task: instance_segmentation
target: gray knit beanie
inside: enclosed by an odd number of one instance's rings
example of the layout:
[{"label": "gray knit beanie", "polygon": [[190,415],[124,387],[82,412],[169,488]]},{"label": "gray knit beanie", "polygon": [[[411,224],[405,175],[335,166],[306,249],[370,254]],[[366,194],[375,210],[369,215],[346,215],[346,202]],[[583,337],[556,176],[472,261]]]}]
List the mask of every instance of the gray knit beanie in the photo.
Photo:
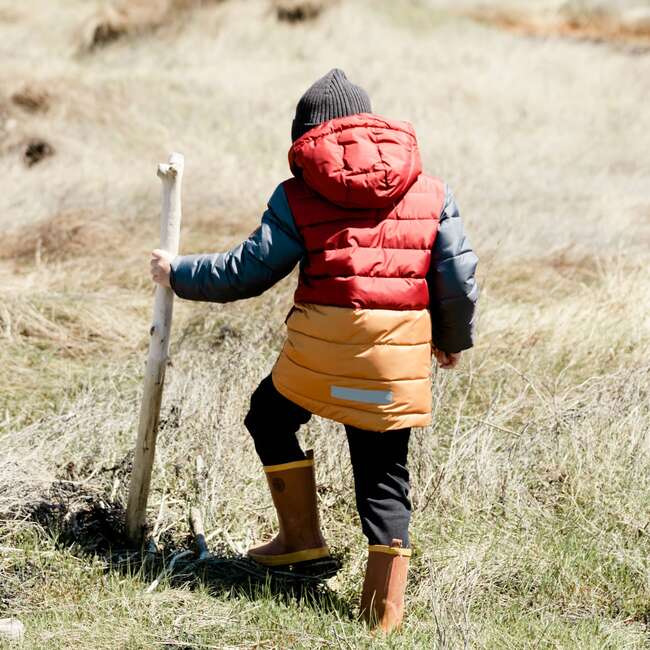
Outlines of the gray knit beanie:
[{"label": "gray knit beanie", "polygon": [[295,117],[292,126],[292,140],[295,141],[305,133],[322,122],[349,115],[371,112],[371,104],[368,94],[360,87],[349,82],[345,74],[341,69],[335,68],[318,80],[306,91],[297,104]]}]

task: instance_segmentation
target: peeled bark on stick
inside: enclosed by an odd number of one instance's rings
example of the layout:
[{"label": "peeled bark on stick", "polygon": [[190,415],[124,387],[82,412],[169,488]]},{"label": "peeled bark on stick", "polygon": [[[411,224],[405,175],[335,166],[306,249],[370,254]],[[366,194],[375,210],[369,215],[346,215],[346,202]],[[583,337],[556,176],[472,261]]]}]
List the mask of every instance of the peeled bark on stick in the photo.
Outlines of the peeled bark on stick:
[{"label": "peeled bark on stick", "polygon": [[[173,306],[173,293],[171,289],[158,285],[156,288],[152,324],[150,330],[150,342],[144,381],[144,389],[140,412],[138,433],[127,508],[127,534],[134,545],[142,542],[158,426],[161,400],[168,355]],[[184,157],[178,153],[171,153],[168,164],[159,164],[157,173],[162,182],[162,206],[160,226],[160,248],[174,255],[178,254],[181,216],[181,185],[184,163]]]}]

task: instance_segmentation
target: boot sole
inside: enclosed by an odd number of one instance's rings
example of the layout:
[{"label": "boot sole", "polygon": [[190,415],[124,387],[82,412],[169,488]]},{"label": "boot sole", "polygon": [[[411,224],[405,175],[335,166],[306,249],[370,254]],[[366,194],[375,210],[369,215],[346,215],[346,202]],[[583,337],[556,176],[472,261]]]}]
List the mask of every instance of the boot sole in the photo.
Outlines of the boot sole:
[{"label": "boot sole", "polygon": [[318,548],[308,549],[290,553],[271,555],[266,555],[250,553],[247,556],[259,564],[266,566],[281,566],[288,565],[330,557],[330,553],[328,547],[322,547]]}]

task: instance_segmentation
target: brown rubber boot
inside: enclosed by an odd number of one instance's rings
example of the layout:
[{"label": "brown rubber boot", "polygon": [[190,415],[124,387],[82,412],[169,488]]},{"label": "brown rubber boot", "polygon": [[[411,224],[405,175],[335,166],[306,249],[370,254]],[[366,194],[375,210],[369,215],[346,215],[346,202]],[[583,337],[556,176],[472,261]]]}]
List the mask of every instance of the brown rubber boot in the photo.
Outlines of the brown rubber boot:
[{"label": "brown rubber boot", "polygon": [[260,564],[267,566],[281,566],[328,557],[330,553],[321,532],[317,506],[313,454],[313,449],[306,452],[306,459],[289,463],[264,467],[279,523],[279,534],[269,542],[248,551],[248,556]]},{"label": "brown rubber boot", "polygon": [[379,629],[385,633],[389,633],[399,627],[402,621],[404,609],[404,597],[411,549],[402,549],[402,539],[393,539],[390,546],[380,545],[372,545],[368,546],[369,554],[360,607],[362,618],[374,629]]}]

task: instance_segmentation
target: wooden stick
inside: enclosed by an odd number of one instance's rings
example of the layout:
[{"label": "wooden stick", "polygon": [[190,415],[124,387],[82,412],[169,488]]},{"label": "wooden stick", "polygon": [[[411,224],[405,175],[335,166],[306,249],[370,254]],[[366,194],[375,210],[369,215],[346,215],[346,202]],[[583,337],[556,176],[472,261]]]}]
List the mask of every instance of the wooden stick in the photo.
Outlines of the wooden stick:
[{"label": "wooden stick", "polygon": [[198,556],[199,560],[204,560],[210,557],[210,553],[207,544],[201,511],[198,507],[192,507],[190,510],[189,521],[191,530],[194,536],[198,552]]},{"label": "wooden stick", "polygon": [[[127,509],[127,535],[134,544],[140,544],[143,536],[149,490],[154,456],[165,371],[167,363],[173,306],[173,291],[158,284],[156,288],[152,325],[150,329],[150,342],[144,381],[144,389],[139,420],[138,434]],[[168,164],[159,164],[157,173],[162,182],[162,205],[160,227],[160,248],[174,255],[178,254],[181,216],[181,186],[184,164],[184,157],[178,153],[171,153]]]}]

